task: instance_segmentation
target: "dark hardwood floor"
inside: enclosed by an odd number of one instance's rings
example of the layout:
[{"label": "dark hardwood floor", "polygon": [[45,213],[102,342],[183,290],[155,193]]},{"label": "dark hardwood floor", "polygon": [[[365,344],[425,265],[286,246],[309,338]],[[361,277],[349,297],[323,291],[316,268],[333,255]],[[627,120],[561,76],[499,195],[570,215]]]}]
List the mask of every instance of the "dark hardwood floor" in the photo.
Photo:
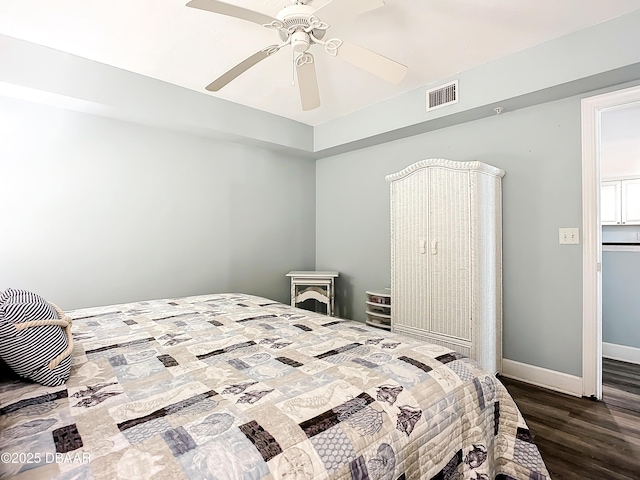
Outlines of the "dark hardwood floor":
[{"label": "dark hardwood floor", "polygon": [[502,377],[500,379],[516,401],[532,433],[553,480],[640,480],[640,366],[603,358],[603,402],[569,396]]}]

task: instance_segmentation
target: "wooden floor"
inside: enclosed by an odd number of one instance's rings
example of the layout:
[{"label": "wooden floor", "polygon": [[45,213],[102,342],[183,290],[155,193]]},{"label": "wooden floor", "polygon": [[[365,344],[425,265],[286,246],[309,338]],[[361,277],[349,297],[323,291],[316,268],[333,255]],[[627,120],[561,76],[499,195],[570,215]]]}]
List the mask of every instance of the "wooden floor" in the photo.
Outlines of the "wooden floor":
[{"label": "wooden floor", "polygon": [[532,433],[553,480],[640,480],[640,366],[603,358],[603,402],[569,396],[502,377],[500,378],[516,401]]}]

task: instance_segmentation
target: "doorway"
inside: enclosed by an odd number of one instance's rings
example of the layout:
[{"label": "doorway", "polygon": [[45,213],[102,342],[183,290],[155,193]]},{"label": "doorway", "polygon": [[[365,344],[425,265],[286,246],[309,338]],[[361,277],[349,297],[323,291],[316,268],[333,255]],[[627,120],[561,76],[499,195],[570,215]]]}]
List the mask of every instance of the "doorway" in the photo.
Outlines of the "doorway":
[{"label": "doorway", "polygon": [[601,149],[602,117],[605,112],[610,112],[627,107],[632,104],[640,104],[640,87],[634,87],[587,98],[582,100],[582,194],[583,218],[583,395],[602,400],[602,358],[603,354],[602,331],[602,252],[601,201]]}]

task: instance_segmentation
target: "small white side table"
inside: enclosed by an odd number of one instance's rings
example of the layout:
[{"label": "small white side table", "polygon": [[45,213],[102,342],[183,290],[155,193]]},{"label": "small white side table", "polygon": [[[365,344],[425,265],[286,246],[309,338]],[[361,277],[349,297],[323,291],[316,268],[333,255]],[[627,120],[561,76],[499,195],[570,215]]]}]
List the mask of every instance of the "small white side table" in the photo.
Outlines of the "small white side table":
[{"label": "small white side table", "polygon": [[339,276],[339,273],[335,271],[291,271],[286,276],[291,277],[291,306],[295,306],[309,299],[314,299],[326,305],[326,314],[330,316],[335,316],[335,278]]}]

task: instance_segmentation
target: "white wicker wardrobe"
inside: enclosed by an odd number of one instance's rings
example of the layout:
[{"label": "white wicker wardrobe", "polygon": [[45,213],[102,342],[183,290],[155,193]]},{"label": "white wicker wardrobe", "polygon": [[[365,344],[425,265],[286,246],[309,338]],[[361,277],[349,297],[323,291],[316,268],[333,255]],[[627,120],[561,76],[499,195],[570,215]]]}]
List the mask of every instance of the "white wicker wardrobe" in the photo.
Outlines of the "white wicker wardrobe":
[{"label": "white wicker wardrobe", "polygon": [[490,371],[500,373],[502,366],[502,248],[501,187],[502,170],[480,162],[458,162],[442,159],[430,159],[417,162],[399,172],[386,176],[390,183],[391,205],[391,256],[392,330],[451,348],[476,360]]}]

